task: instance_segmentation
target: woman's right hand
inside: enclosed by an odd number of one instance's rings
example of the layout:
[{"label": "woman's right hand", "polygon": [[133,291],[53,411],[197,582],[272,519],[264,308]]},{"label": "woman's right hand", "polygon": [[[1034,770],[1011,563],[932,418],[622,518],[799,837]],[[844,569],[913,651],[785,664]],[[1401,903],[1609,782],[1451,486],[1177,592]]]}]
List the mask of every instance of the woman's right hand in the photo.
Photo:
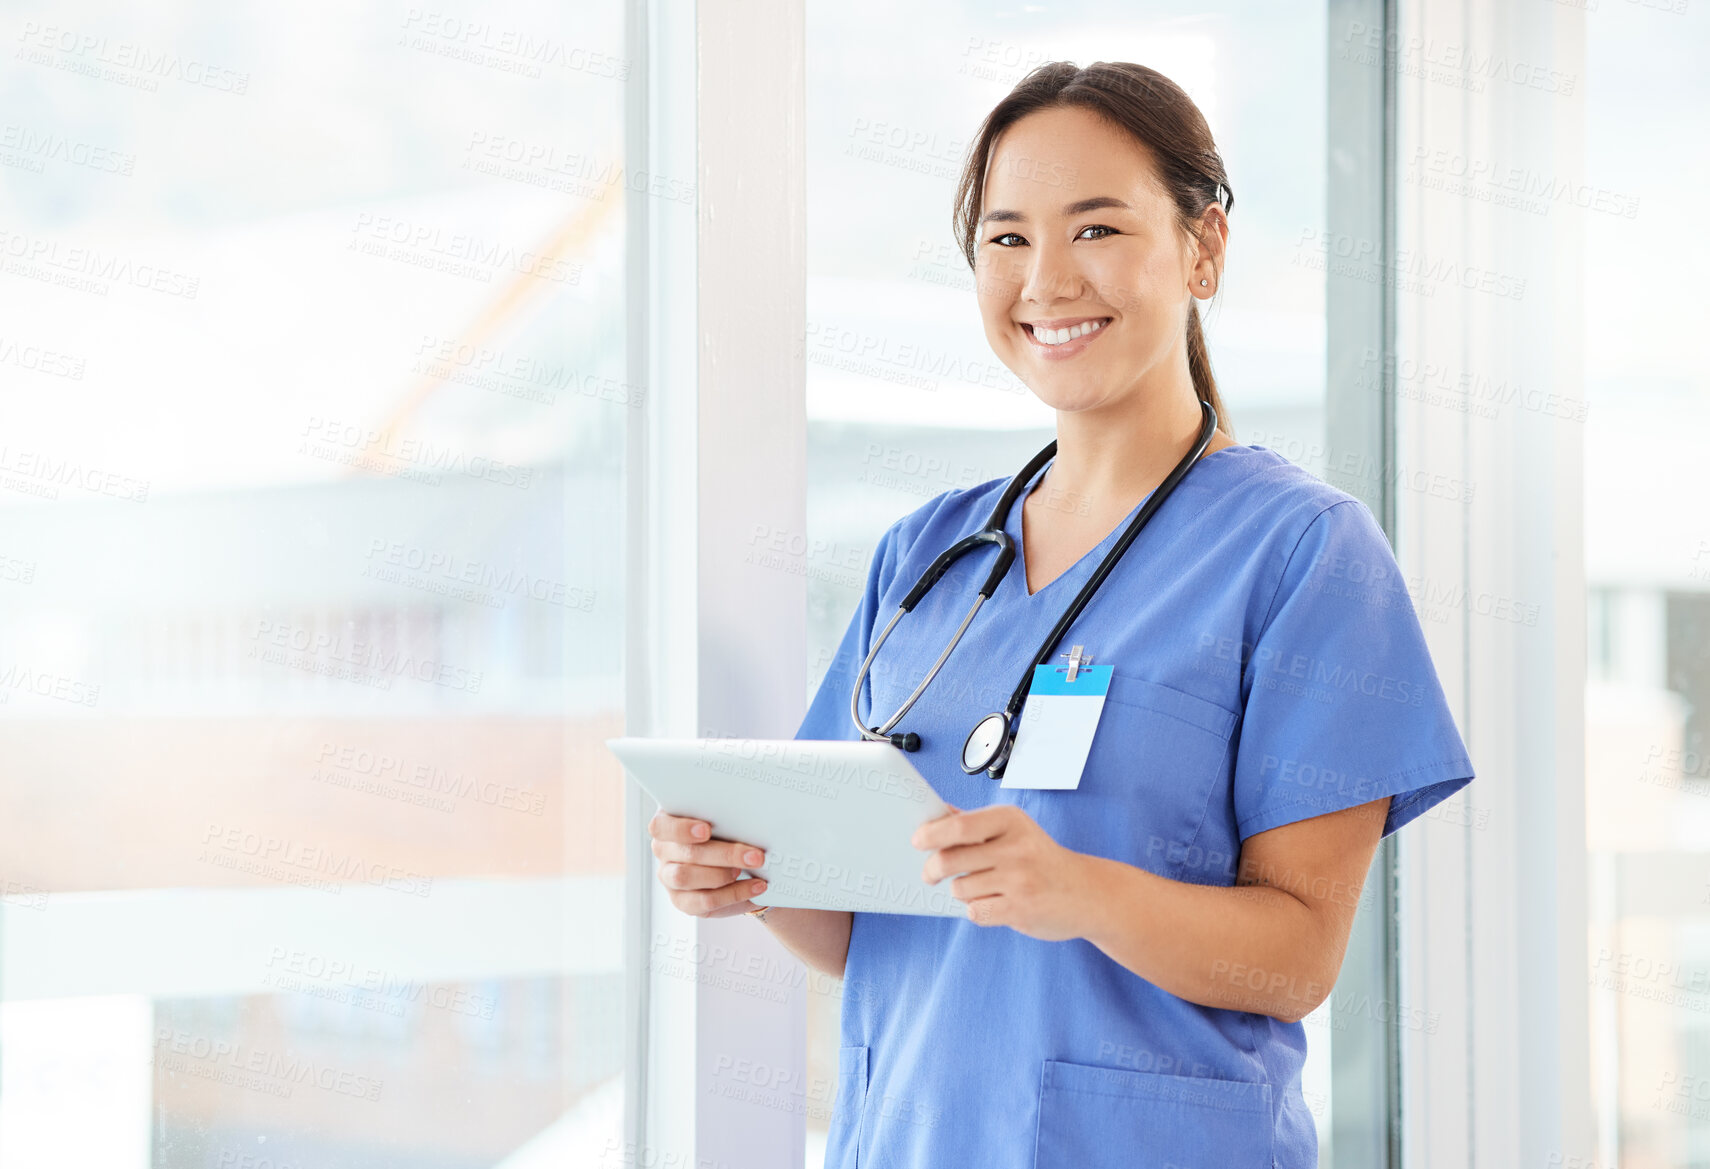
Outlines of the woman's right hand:
[{"label": "woman's right hand", "polygon": [[749,899],[763,892],[767,884],[763,878],[739,879],[743,869],[753,869],[764,863],[764,852],[759,847],[711,837],[711,825],[703,820],[669,815],[661,811],[655,814],[648,826],[654,855],[662,861],[658,875],[676,909],[693,916],[711,918],[733,916],[756,908]]}]

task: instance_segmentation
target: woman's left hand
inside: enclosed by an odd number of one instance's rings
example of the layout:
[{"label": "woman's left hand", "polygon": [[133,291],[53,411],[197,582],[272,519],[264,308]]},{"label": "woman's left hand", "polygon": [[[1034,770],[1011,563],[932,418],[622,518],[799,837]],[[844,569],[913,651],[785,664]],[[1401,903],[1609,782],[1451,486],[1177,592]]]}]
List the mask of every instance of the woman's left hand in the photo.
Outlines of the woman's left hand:
[{"label": "woman's left hand", "polygon": [[923,868],[923,878],[931,885],[952,874],[963,873],[950,883],[951,895],[968,903],[971,920],[980,925],[1005,925],[1040,940],[1057,941],[1081,936],[1080,924],[1090,903],[1088,891],[1090,857],[1058,845],[1023,809],[1011,804],[996,804],[970,811],[955,810],[919,826],[910,841],[916,848],[934,850]]}]

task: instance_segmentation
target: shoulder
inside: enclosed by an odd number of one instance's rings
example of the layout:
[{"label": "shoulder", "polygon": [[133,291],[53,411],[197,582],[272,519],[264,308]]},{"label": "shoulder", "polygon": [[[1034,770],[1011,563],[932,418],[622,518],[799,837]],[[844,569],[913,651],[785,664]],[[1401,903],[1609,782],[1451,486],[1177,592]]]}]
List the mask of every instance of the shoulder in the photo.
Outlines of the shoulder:
[{"label": "shoulder", "polygon": [[899,561],[924,539],[926,546],[934,549],[934,555],[963,535],[976,531],[983,526],[1010,479],[1006,476],[990,479],[984,482],[943,492],[896,520],[885,533],[883,541],[894,545],[893,553]]},{"label": "shoulder", "polygon": [[1270,448],[1254,445],[1227,449],[1217,457],[1230,459],[1225,478],[1206,484],[1218,497],[1205,511],[1203,521],[1215,525],[1222,538],[1240,541],[1250,558],[1261,598],[1270,598],[1272,610],[1284,595],[1318,576],[1347,574],[1392,588],[1402,583],[1386,533],[1362,499],[1325,481]]},{"label": "shoulder", "polygon": [[1270,448],[1255,444],[1227,449],[1226,457],[1239,464],[1232,484],[1227,487],[1227,501],[1237,507],[1244,517],[1286,540],[1297,539],[1317,524],[1337,526],[1372,524],[1376,522],[1363,500],[1329,483]]}]

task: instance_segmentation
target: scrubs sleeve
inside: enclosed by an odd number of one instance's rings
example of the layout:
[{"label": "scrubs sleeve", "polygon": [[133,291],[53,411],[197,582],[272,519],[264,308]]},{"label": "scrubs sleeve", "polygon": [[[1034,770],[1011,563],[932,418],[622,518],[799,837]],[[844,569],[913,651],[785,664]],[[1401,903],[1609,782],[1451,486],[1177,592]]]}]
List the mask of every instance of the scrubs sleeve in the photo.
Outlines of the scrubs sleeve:
[{"label": "scrubs sleeve", "polygon": [[1364,503],[1350,497],[1326,507],[1309,523],[1286,563],[1268,614],[1253,645],[1243,647],[1243,712],[1236,748],[1232,789],[1239,837],[1391,796],[1382,834],[1387,835],[1465,787],[1475,775],[1433,665],[1405,582],[1382,530]]},{"label": "scrubs sleeve", "polygon": [[[875,622],[881,600],[895,575],[901,555],[898,548],[900,531],[908,517],[904,517],[889,528],[881,539],[868,565],[863,593],[832,660],[794,737],[799,740],[853,740],[859,738],[849,714],[849,699],[851,688],[876,634]],[[864,685],[859,710],[865,719],[870,713],[870,682]]]}]

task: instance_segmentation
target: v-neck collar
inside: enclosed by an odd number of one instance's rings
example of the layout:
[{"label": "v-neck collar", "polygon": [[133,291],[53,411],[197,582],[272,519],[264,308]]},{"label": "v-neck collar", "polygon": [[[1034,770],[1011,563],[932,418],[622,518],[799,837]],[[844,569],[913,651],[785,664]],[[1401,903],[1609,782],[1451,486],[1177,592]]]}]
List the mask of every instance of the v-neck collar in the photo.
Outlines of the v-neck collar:
[{"label": "v-neck collar", "polygon": [[[1076,577],[1082,584],[1104,557],[1157,488],[1147,492],[1113,528],[1093,548],[1036,592],[1028,593],[1022,518],[1026,502],[1055,461],[1054,455],[1036,474],[1012,506],[1005,520],[1005,530],[1013,541],[1015,555],[1008,574],[1023,603],[1031,603],[1051,592],[1069,578]],[[1245,444],[1234,443],[1202,456],[1177,487],[1177,494],[1200,467],[1224,451],[1240,448],[1246,450],[1261,449]],[[1155,515],[1147,527],[1157,520]]]}]

